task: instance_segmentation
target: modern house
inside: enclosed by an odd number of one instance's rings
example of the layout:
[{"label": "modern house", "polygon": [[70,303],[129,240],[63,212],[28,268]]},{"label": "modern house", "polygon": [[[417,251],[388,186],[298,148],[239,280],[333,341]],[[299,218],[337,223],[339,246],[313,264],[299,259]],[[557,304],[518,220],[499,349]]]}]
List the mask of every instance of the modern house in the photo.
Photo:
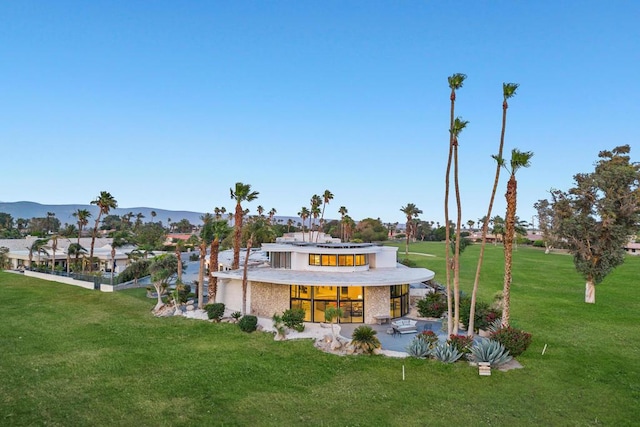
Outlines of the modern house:
[{"label": "modern house", "polygon": [[[339,321],[343,323],[375,323],[378,319],[402,317],[409,312],[409,284],[431,280],[435,273],[425,268],[409,268],[396,262],[397,248],[365,243],[341,243],[335,239],[327,238],[321,233],[308,241],[303,241],[300,233],[286,235],[275,243],[263,244],[261,250],[266,256],[261,263],[252,265],[247,271],[246,313],[269,318],[275,313],[281,313],[290,308],[303,308],[308,322],[325,322],[324,311],[328,306],[340,306],[343,314]],[[223,302],[230,311],[242,311],[242,290],[243,268],[236,270],[219,271],[214,273],[218,280],[217,302]]]}]

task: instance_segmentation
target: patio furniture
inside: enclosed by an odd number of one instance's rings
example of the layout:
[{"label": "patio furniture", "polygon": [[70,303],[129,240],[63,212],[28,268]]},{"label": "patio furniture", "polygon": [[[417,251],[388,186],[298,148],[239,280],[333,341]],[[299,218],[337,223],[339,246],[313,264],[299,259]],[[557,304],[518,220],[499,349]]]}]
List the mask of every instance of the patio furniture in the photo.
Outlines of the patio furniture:
[{"label": "patio furniture", "polygon": [[377,315],[373,317],[376,321],[378,325],[391,322],[390,321],[390,316],[388,315]]},{"label": "patio furniture", "polygon": [[410,333],[417,333],[416,321],[408,319],[400,319],[390,323],[392,326],[397,329],[399,333],[403,334]]}]

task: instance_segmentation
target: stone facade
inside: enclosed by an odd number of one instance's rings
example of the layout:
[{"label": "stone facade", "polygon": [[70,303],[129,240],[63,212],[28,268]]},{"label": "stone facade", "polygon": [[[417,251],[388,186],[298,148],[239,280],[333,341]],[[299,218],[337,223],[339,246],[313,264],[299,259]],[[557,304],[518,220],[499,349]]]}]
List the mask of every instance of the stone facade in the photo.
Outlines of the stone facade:
[{"label": "stone facade", "polygon": [[251,300],[250,313],[256,316],[270,318],[276,313],[280,314],[290,308],[290,289],[288,285],[275,284],[260,282],[251,282]]},{"label": "stone facade", "polygon": [[381,315],[388,315],[390,311],[390,286],[375,286],[373,287],[365,287],[365,323],[370,324],[376,323],[374,316]]}]

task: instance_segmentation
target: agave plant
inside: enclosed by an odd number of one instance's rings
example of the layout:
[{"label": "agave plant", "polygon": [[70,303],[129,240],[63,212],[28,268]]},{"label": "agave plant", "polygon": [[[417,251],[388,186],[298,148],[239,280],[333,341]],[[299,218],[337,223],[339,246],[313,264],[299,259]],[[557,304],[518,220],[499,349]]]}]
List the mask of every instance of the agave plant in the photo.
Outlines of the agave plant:
[{"label": "agave plant", "polygon": [[374,350],[381,347],[380,342],[376,336],[374,336],[378,333],[369,326],[363,325],[358,327],[353,331],[352,338],[352,345],[357,349],[361,350],[366,353],[373,353]]},{"label": "agave plant", "polygon": [[490,334],[498,332],[502,327],[502,317],[499,317],[495,319],[488,325],[487,329]]},{"label": "agave plant", "polygon": [[471,349],[471,360],[475,362],[488,362],[493,367],[501,365],[510,361],[512,357],[502,344],[496,341],[485,339],[480,339]]},{"label": "agave plant", "polygon": [[457,348],[453,345],[448,342],[443,342],[445,343],[440,343],[431,351],[431,355],[436,359],[444,363],[453,363],[459,360],[463,355],[463,353],[459,352]]},{"label": "agave plant", "polygon": [[420,358],[425,358],[429,356],[430,352],[430,347],[428,342],[416,336],[406,348],[407,352],[411,357]]}]

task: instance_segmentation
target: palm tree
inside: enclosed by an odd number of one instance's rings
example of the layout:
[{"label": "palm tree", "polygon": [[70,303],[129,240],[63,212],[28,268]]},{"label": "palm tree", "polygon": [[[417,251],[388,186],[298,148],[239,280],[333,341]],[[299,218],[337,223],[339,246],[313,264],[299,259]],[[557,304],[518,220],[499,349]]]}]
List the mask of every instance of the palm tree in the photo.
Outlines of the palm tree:
[{"label": "palm tree", "polygon": [[[320,229],[324,231],[323,229],[324,223],[324,215],[326,206],[334,197],[334,196],[329,189],[328,191],[328,189],[324,191],[322,198],[323,198],[323,202],[321,215],[320,220]],[[318,238],[319,237],[316,237],[316,243]]]},{"label": "palm tree", "polygon": [[40,262],[40,256],[42,252],[46,253],[45,249],[44,251],[44,246],[48,243],[47,239],[36,239],[31,245],[31,246],[27,248],[29,251],[29,268],[33,267],[32,266],[33,257],[33,253],[36,252],[38,257],[37,263],[39,266]]},{"label": "palm tree", "polygon": [[113,237],[111,245],[111,267],[110,284],[113,285],[114,278],[115,262],[116,248],[123,247],[129,243],[129,233],[126,231],[117,232]]},{"label": "palm tree", "polygon": [[[78,243],[71,243],[67,249],[67,262],[69,265],[69,257],[73,254],[75,258],[74,267],[74,273],[76,273],[76,269],[79,264],[79,256],[82,255],[84,256],[87,252],[85,248],[84,248]],[[69,268],[67,268],[67,273],[69,273]]]},{"label": "palm tree", "polygon": [[409,203],[403,207],[399,210],[404,213],[407,219],[406,226],[406,230],[405,257],[408,257],[409,240],[412,234],[413,230],[413,218],[417,216],[423,212],[413,203]]},{"label": "palm tree", "polygon": [[76,209],[78,210],[71,215],[76,218],[78,226],[78,235],[77,244],[80,245],[80,238],[82,234],[83,227],[88,226],[89,218],[92,216],[88,209]]},{"label": "palm tree", "polygon": [[459,263],[461,235],[461,226],[462,218],[459,182],[458,151],[458,138],[460,134],[469,122],[465,121],[457,117],[451,130],[452,134],[454,166],[454,186],[456,199],[457,213],[455,241],[453,259],[454,283],[454,309],[453,334],[457,336],[459,325],[459,301],[459,273],[460,267]]},{"label": "palm tree", "polygon": [[52,230],[52,226],[51,222],[52,218],[55,218],[55,212],[47,212],[47,218],[46,216],[47,224],[47,229],[46,233],[49,234]]},{"label": "palm tree", "polygon": [[58,245],[58,237],[57,235],[53,235],[50,239],[51,244],[50,245],[52,252],[52,257],[53,257],[51,269],[52,275],[55,271],[56,253]]},{"label": "palm tree", "polygon": [[294,222],[290,217],[287,221],[287,233],[291,232],[290,231],[290,229]]},{"label": "palm tree", "polygon": [[247,242],[246,252],[244,261],[242,283],[242,313],[243,315],[247,314],[246,307],[248,276],[247,278],[249,256],[253,241],[253,236],[250,236]]},{"label": "palm tree", "polygon": [[269,223],[271,224],[273,221],[274,217],[277,212],[278,211],[274,208],[271,208],[269,212],[268,211],[269,217]]},{"label": "palm tree", "polygon": [[241,203],[245,201],[250,202],[258,198],[259,192],[255,191],[251,191],[251,185],[240,182],[236,182],[235,188],[230,188],[230,197],[236,201],[236,205],[234,219],[234,223],[233,258],[232,269],[239,269],[239,256],[241,241],[241,235],[244,212]]},{"label": "palm tree", "polygon": [[111,209],[117,208],[117,202],[109,192],[105,191],[101,191],[100,195],[94,200],[90,203],[97,205],[99,209],[97,218],[96,219],[93,231],[90,249],[89,262],[89,271],[92,272],[93,270],[93,257],[95,242],[97,236],[98,228],[102,214],[107,215]]},{"label": "palm tree", "polygon": [[181,255],[184,249],[185,245],[185,244],[184,240],[180,239],[172,239],[175,244],[175,252],[174,250],[177,260],[178,258],[177,280],[180,283],[182,283],[182,259]]},{"label": "palm tree", "polygon": [[347,208],[345,206],[341,206],[338,211],[339,214],[340,212],[341,218],[341,223],[340,221],[341,227],[341,240],[345,241],[344,240],[344,218],[345,216],[348,212]]},{"label": "palm tree", "polygon": [[211,225],[213,222],[213,217],[209,212],[200,217],[203,222],[200,232],[199,247],[200,254],[199,261],[199,274],[197,294],[198,294],[198,303],[197,305],[199,309],[203,308],[204,278],[206,255],[207,248],[213,239],[211,231]]},{"label": "palm tree", "polygon": [[[475,305],[477,292],[486,243],[486,239],[494,201],[498,186],[501,168],[501,161],[497,161],[495,176],[487,214],[479,223],[482,222],[482,237],[480,250],[473,287],[471,298],[471,304],[468,331],[468,336],[473,336],[474,332]],[[508,104],[508,99],[514,96],[519,85],[515,83],[503,83],[503,105],[502,124],[500,141],[497,159],[502,159]]]},{"label": "palm tree", "polygon": [[157,214],[153,209],[150,213],[150,214],[152,218],[152,222],[154,222],[154,220],[157,215]]},{"label": "palm tree", "polygon": [[259,216],[263,216],[264,210],[265,210],[263,206],[259,205],[258,206],[256,209],[258,213]]},{"label": "palm tree", "polygon": [[507,186],[506,196],[507,208],[505,222],[505,232],[504,245],[505,263],[503,293],[503,303],[502,326],[508,328],[510,320],[510,289],[512,278],[512,265],[513,237],[515,233],[517,190],[517,181],[515,177],[516,172],[521,168],[525,168],[530,166],[530,161],[533,156],[533,152],[522,152],[516,149],[512,150],[510,165],[510,177]]},{"label": "palm tree", "polygon": [[457,73],[448,77],[448,84],[451,90],[450,97],[450,124],[449,128],[450,132],[448,157],[446,170],[445,181],[444,215],[445,223],[445,259],[447,268],[445,269],[446,273],[447,300],[448,312],[448,335],[451,335],[453,330],[453,323],[451,293],[451,287],[450,268],[451,264],[449,248],[450,247],[449,212],[449,200],[450,178],[451,168],[454,151],[454,127],[455,123],[454,116],[456,96],[456,91],[460,89],[463,85],[466,75],[461,73]]},{"label": "palm tree", "polygon": [[[321,212],[319,208],[322,203],[322,199],[318,194],[314,194],[310,201],[310,206],[309,227],[310,233],[309,237],[309,241],[312,242],[313,240],[313,229],[316,225],[316,220],[320,215]],[[312,221],[313,218],[313,223]]]},{"label": "palm tree", "polygon": [[220,241],[225,239],[231,231],[226,220],[216,220],[211,225],[211,233],[213,237],[210,250],[209,271],[208,302],[213,304],[216,300],[217,294],[217,277],[213,276],[213,272],[218,270]]},{"label": "palm tree", "polygon": [[305,224],[306,219],[309,217],[309,211],[307,207],[303,206],[299,212],[297,213],[300,217],[302,221],[302,233],[303,243],[305,240],[305,236],[304,232]]}]

